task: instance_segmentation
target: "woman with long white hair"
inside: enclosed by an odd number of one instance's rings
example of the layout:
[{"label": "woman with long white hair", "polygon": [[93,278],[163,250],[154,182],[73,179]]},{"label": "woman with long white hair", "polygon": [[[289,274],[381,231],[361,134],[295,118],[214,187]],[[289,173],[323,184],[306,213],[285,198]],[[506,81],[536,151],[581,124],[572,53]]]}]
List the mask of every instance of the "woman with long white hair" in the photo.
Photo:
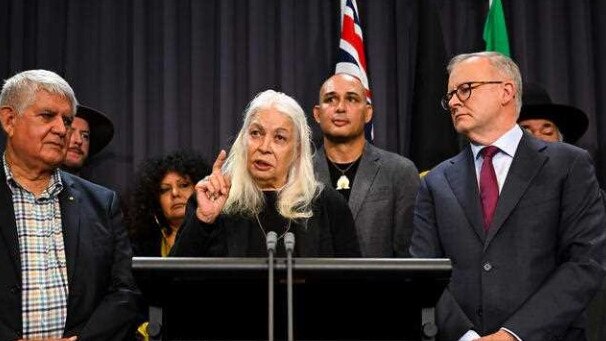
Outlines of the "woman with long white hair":
[{"label": "woman with long white hair", "polygon": [[257,95],[249,104],[245,112],[243,125],[228,155],[222,150],[216,160],[211,174],[196,184],[195,193],[189,201],[185,220],[171,252],[171,256],[230,257],[263,256],[267,254],[265,237],[269,231],[275,231],[278,237],[278,255],[284,254],[283,237],[287,231],[296,235],[295,256],[304,257],[360,257],[360,252],[352,215],[342,196],[329,187],[324,187],[315,178],[312,162],[311,133],[303,110],[293,98],[272,90],[267,90]]}]

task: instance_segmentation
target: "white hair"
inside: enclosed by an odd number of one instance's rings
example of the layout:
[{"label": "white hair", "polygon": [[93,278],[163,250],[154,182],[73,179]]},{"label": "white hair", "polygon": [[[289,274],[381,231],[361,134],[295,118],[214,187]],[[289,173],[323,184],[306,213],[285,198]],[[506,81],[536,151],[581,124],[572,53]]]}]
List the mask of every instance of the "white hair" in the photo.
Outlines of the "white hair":
[{"label": "white hair", "polygon": [[504,76],[512,79],[515,87],[516,110],[518,117],[521,110],[522,104],[522,96],[523,90],[521,73],[517,64],[510,58],[498,52],[490,51],[484,51],[480,52],[477,52],[458,55],[452,58],[447,67],[447,70],[450,75],[455,66],[468,59],[475,57],[486,58],[495,69]]},{"label": "white hair", "polygon": [[46,91],[51,94],[60,96],[68,100],[71,105],[72,117],[76,112],[76,107],[78,103],[73,90],[69,84],[60,76],[52,71],[42,70],[28,70],[17,74],[5,81],[0,96],[0,107],[10,107],[17,112],[18,115],[22,115],[25,109],[34,103],[36,95],[38,91]]},{"label": "white hair", "polygon": [[294,126],[296,142],[294,160],[289,171],[286,184],[278,192],[277,209],[280,215],[288,219],[308,218],[312,216],[312,200],[321,192],[323,185],[315,178],[312,161],[311,140],[311,131],[302,108],[294,99],[285,94],[271,90],[267,90],[258,94],[249,104],[244,112],[243,125],[231,149],[223,168],[223,172],[231,177],[231,187],[229,196],[223,209],[224,214],[237,214],[245,216],[253,216],[261,211],[266,203],[261,189],[256,185],[248,171],[247,165],[248,129],[254,117],[258,112],[269,109],[274,109],[291,120]]}]

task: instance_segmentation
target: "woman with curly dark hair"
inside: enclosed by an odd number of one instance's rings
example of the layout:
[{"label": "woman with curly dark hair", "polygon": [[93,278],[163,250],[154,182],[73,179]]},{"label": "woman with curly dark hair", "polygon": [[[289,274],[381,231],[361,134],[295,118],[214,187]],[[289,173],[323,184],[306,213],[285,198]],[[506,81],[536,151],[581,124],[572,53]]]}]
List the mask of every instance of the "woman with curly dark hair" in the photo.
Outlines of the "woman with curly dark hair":
[{"label": "woman with curly dark hair", "polygon": [[187,200],[194,191],[194,185],[202,178],[210,173],[210,168],[205,160],[199,155],[191,151],[180,150],[165,156],[147,159],[140,164],[134,189],[132,193],[128,213],[127,222],[130,233],[134,256],[165,257],[172,247],[177,231],[184,219]]}]

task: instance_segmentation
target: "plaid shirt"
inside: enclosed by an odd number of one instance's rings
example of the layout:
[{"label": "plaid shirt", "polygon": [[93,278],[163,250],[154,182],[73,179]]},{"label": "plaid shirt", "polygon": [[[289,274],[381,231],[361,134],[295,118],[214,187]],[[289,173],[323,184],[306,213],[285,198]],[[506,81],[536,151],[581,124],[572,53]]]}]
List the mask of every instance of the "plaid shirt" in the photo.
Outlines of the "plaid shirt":
[{"label": "plaid shirt", "polygon": [[37,199],[33,193],[26,190],[15,181],[3,155],[3,164],[7,183],[12,192],[12,199],[14,207],[21,261],[22,279],[22,329],[24,339],[57,338],[62,337],[66,319],[68,291],[67,272],[62,227],[61,214],[58,195],[64,187],[58,171],[54,171],[48,186]]}]

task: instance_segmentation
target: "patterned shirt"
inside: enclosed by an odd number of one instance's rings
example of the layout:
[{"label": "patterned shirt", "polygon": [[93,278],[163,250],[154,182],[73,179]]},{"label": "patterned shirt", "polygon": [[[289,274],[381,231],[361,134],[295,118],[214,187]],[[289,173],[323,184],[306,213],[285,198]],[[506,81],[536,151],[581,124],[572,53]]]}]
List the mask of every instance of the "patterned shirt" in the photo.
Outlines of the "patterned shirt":
[{"label": "patterned shirt", "polygon": [[61,214],[58,195],[64,187],[58,171],[54,172],[46,189],[36,198],[34,194],[25,189],[15,181],[3,155],[3,164],[7,183],[12,193],[12,199],[14,207],[21,261],[22,281],[22,329],[24,339],[60,338],[63,334],[67,312],[68,285],[66,261],[63,238]]}]

